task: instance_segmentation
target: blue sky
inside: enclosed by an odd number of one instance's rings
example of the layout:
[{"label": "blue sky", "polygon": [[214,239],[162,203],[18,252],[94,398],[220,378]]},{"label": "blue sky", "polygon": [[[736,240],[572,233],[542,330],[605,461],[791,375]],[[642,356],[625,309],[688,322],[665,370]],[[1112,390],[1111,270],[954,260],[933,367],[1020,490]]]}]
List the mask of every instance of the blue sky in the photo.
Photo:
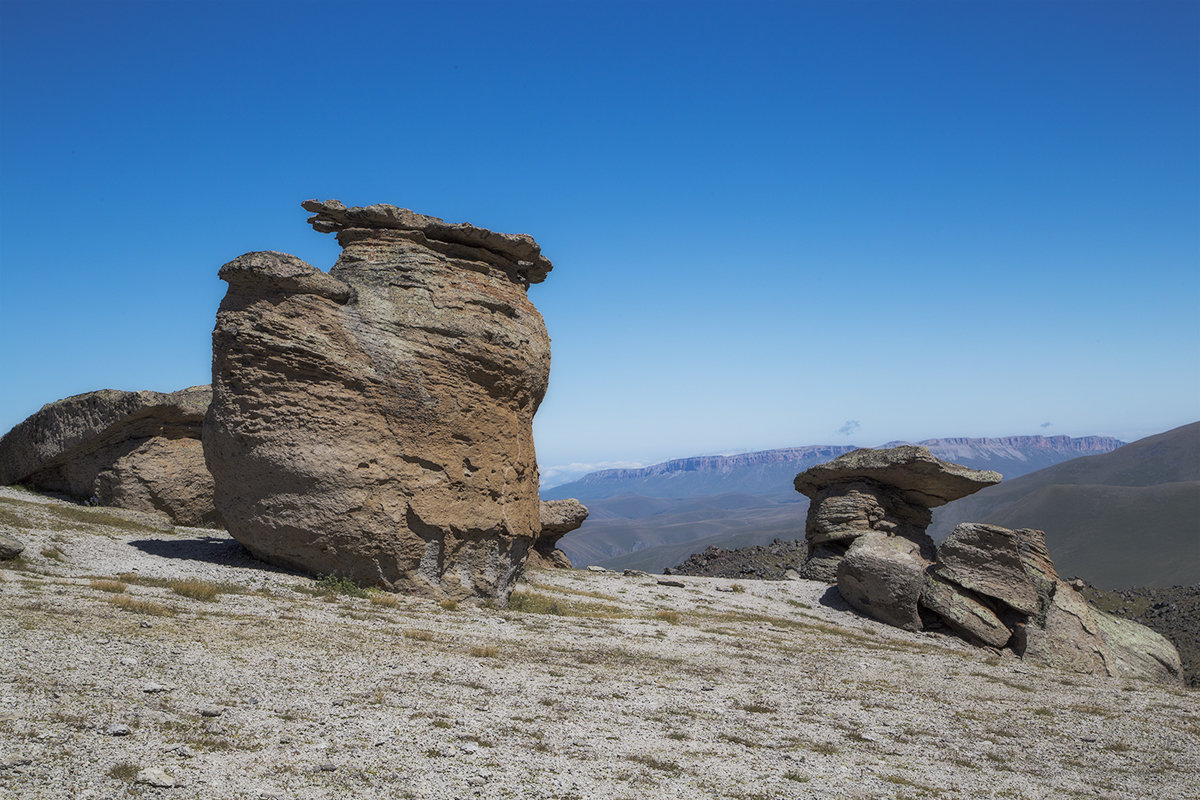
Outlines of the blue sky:
[{"label": "blue sky", "polygon": [[224,288],[218,267],[247,250],[285,250],[327,269],[338,255],[334,239],[311,232],[298,202],[314,196],[359,205],[381,202],[537,238],[556,270],[530,293],[553,337],[552,385],[534,426],[543,470],[805,444],[1038,433],[1144,435],[1200,419],[1200,5],[1193,2],[424,3],[0,2],[0,334],[0,429],[6,430],[46,402],[98,388],[171,390],[209,381],[211,326]]}]

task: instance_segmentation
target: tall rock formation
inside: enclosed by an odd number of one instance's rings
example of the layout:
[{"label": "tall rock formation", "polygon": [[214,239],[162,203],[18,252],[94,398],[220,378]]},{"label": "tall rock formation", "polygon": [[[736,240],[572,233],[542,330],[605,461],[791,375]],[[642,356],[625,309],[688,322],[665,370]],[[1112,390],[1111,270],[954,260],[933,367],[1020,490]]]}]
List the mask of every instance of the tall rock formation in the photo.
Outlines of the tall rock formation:
[{"label": "tall rock formation", "polygon": [[209,386],[198,386],[171,393],[105,390],[78,395],[48,404],[0,438],[0,484],[23,482],[40,489],[94,499],[104,505],[165,513],[176,524],[191,526],[214,526],[219,521],[212,501],[213,484],[205,465],[200,439],[202,423],[211,395]]},{"label": "tall rock formation", "polygon": [[840,562],[857,539],[868,534],[901,537],[917,544],[921,558],[933,558],[934,544],[926,532],[932,516],[931,509],[1000,482],[1002,476],[992,471],[979,471],[937,459],[924,447],[907,445],[886,449],[860,449],[840,456],[832,461],[814,466],[795,476],[794,488],[811,499],[805,530],[809,553],[801,572],[804,578],[832,581],[837,578]]},{"label": "tall rock formation", "polygon": [[282,252],[251,252],[223,266],[218,275],[230,284],[214,329],[213,400],[204,427],[205,456],[215,481],[217,503],[231,533],[262,559],[314,573],[343,575],[365,584],[438,597],[506,599],[529,548],[540,532],[538,480],[531,422],[547,388],[551,346],[542,318],[526,296],[528,285],[544,280],[551,266],[532,237],[497,233],[465,224],[453,224],[388,205],[348,208],[336,201],[306,201],[314,230],[335,233],[344,252],[328,274]]}]

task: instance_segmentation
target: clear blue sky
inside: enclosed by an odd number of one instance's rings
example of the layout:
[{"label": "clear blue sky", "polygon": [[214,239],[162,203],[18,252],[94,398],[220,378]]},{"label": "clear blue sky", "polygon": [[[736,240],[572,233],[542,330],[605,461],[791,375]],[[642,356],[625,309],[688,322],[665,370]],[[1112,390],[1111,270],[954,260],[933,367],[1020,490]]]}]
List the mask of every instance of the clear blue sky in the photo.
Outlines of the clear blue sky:
[{"label": "clear blue sky", "polygon": [[0,6],[0,334],[0,431],[54,399],[99,388],[171,390],[209,381],[211,327],[224,288],[218,266],[248,250],[285,250],[327,269],[338,254],[334,239],[311,232],[298,202],[314,196],[359,205],[381,202],[537,238],[556,270],[530,292],[553,336],[552,384],[535,426],[543,469],[805,444],[1038,433],[1145,435],[1200,418],[1200,10],[1196,2],[255,3],[251,2],[2,2]]}]

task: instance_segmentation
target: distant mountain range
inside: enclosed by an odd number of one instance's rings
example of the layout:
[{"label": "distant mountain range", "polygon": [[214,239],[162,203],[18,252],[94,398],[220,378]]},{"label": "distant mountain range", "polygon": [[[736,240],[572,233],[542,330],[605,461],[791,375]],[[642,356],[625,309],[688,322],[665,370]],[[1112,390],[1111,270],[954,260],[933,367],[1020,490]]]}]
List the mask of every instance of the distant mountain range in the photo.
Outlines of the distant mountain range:
[{"label": "distant mountain range", "polygon": [[1046,531],[1049,548],[1060,574],[1081,576],[1096,586],[1109,589],[1136,586],[1190,585],[1200,583],[1200,423],[1194,423],[1123,446],[1109,453],[1075,459],[1003,482],[936,510],[930,533],[939,541],[962,521],[990,522],[1012,528],[1035,527]]},{"label": "distant mountain range", "polygon": [[[598,564],[612,568],[638,568],[657,572],[712,544],[727,548],[769,543],[774,538],[802,538],[808,500],[794,491],[791,481],[798,472],[857,448],[846,445],[817,445],[722,456],[706,456],[678,459],[639,469],[613,469],[591,473],[576,481],[542,491],[543,499],[578,498],[588,505],[592,513],[583,527],[560,540],[560,546],[576,564]],[[1010,478],[1081,456],[1110,452],[1123,444],[1112,437],[1016,436],[999,438],[950,438],[919,441],[937,456],[978,469],[995,469]],[[884,447],[907,443],[889,442]]]}]

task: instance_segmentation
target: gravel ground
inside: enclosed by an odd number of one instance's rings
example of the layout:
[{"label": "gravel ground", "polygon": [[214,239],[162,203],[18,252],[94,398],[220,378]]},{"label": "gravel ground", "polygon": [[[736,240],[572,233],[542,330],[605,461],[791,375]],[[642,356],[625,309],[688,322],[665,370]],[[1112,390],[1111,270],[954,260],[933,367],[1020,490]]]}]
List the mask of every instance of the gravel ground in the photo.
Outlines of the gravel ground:
[{"label": "gravel ground", "polygon": [[972,648],[950,637],[903,632],[856,615],[819,583],[680,578],[683,588],[660,585],[656,576],[566,571],[532,572],[508,609],[440,606],[430,601],[372,593],[360,596],[258,563],[223,532],[169,527],[151,518],[86,509],[11,489],[0,489],[0,523],[28,545],[21,561],[0,563],[0,798],[646,798],[1200,798],[1200,697],[1194,691],[1062,673]]}]

